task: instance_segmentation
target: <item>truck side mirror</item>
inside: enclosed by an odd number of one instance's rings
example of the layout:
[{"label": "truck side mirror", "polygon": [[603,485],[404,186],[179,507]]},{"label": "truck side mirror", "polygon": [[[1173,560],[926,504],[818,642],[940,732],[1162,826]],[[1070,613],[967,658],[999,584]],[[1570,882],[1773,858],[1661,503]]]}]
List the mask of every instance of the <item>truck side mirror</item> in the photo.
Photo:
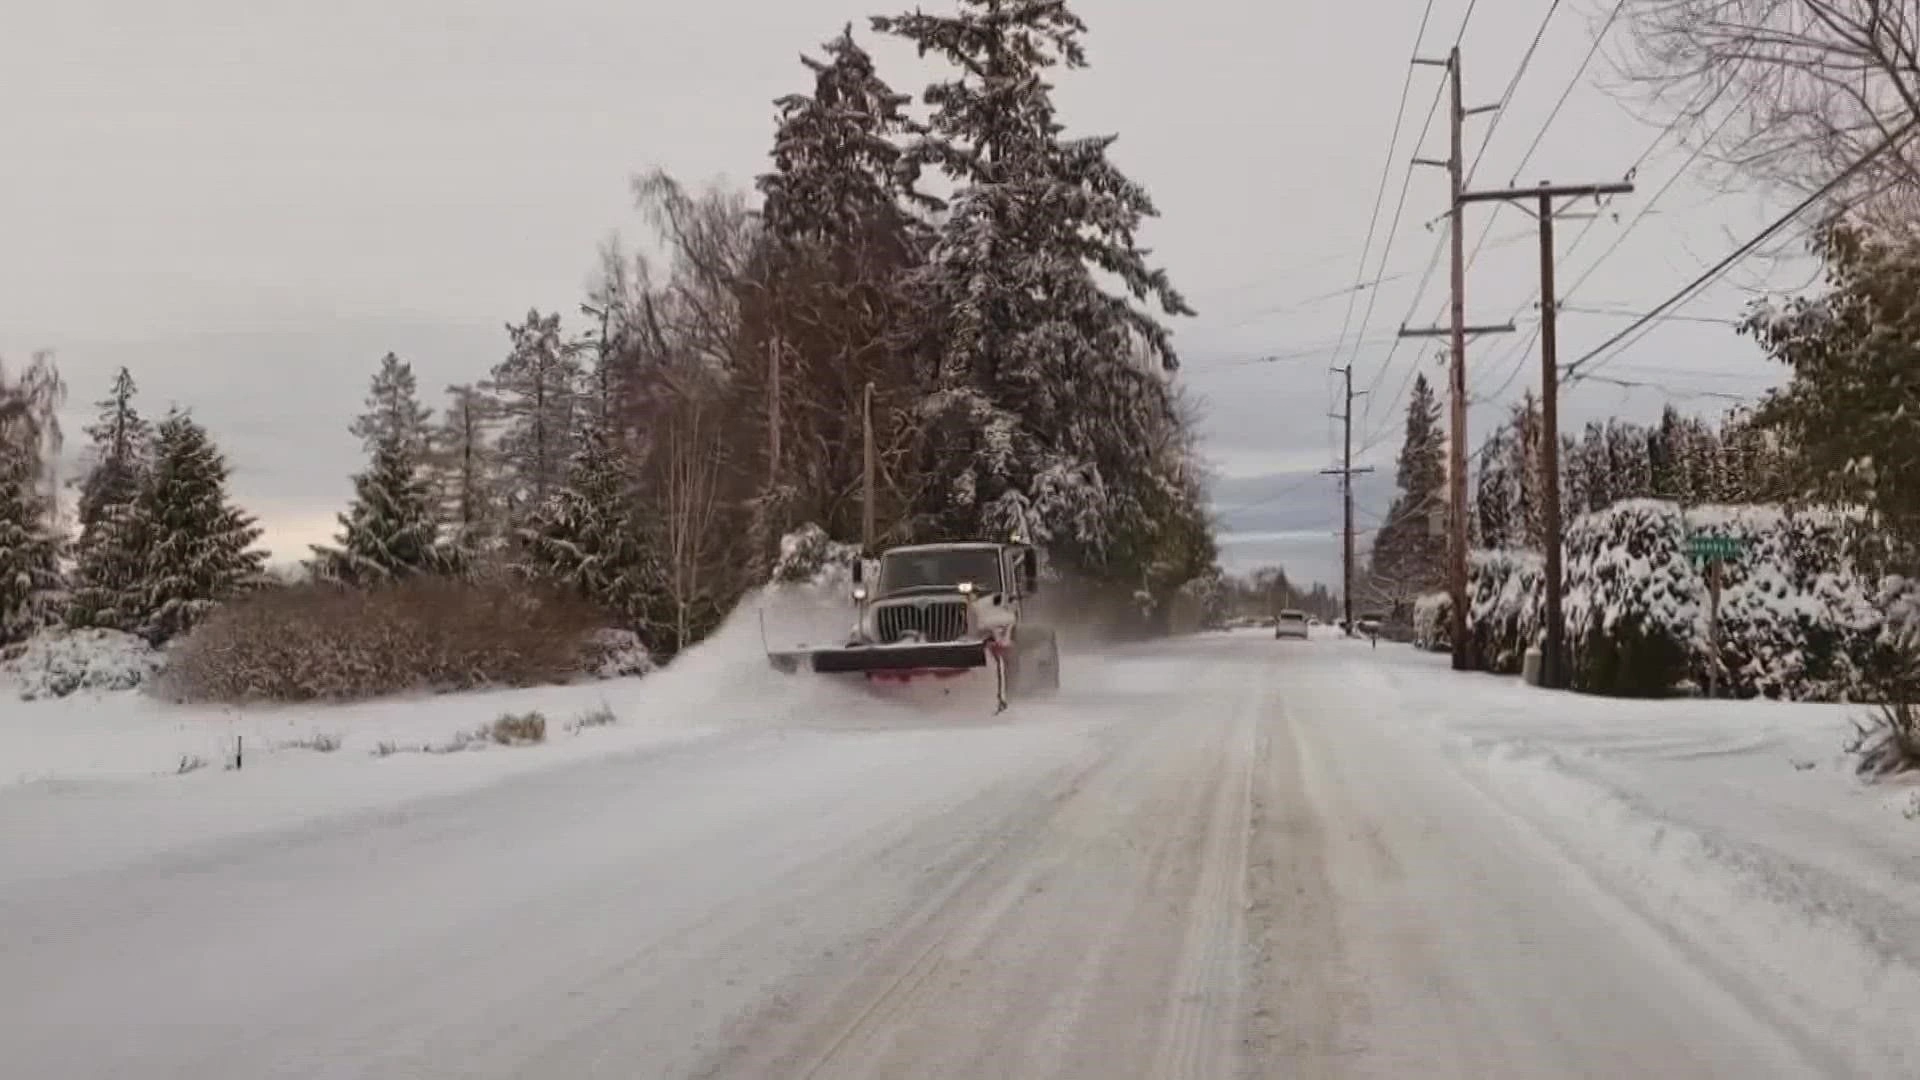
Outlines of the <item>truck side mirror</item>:
[{"label": "truck side mirror", "polygon": [[1024,551],[1021,561],[1021,568],[1023,591],[1028,594],[1038,593],[1038,558],[1037,549],[1029,547]]},{"label": "truck side mirror", "polygon": [[851,574],[852,582],[856,585],[863,584],[864,570],[864,557],[856,557],[851,566]]}]

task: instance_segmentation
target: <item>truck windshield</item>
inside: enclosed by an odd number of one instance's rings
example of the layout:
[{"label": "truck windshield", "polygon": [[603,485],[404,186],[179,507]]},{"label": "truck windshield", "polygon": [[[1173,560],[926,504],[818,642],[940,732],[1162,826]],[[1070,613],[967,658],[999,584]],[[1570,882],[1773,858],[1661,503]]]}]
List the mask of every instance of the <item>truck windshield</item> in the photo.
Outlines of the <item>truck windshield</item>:
[{"label": "truck windshield", "polygon": [[962,583],[970,583],[981,593],[1002,592],[999,552],[991,549],[959,549],[888,553],[880,562],[879,593],[885,595],[907,590],[939,588],[950,589]]}]

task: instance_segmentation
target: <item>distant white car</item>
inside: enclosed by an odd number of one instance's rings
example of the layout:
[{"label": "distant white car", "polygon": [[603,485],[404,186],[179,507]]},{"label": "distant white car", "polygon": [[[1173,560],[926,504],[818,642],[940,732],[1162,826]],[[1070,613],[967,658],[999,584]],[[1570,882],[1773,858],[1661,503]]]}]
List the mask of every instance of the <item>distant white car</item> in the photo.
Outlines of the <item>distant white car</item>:
[{"label": "distant white car", "polygon": [[1275,622],[1275,639],[1290,638],[1309,639],[1309,618],[1304,612],[1296,610],[1285,610],[1280,612]]}]

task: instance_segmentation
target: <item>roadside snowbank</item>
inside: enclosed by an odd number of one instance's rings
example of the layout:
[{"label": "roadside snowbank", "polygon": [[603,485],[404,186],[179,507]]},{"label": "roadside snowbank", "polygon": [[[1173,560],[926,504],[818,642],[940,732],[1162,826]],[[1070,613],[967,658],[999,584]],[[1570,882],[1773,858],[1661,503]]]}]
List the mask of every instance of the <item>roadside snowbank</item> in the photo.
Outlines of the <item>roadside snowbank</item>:
[{"label": "roadside snowbank", "polygon": [[1906,1037],[1920,993],[1920,823],[1911,820],[1920,782],[1861,783],[1842,747],[1855,706],[1688,700],[1619,700],[1537,690],[1513,680],[1449,671],[1446,657],[1398,649],[1378,656],[1382,715],[1401,716],[1405,734],[1437,740],[1475,787],[1554,843],[1589,876],[1663,928],[1679,943],[1757,984],[1782,988],[1791,1005],[1773,1019],[1819,1043],[1836,1035],[1874,1052],[1901,1076],[1920,1072],[1920,1055]]},{"label": "roadside snowbank", "polygon": [[[82,693],[59,699],[0,704],[0,817],[19,844],[10,850],[9,882],[28,881],[102,870],[169,852],[213,848],[239,838],[301,834],[328,821],[368,814],[407,814],[409,807],[569,763],[617,755],[673,753],[679,747],[791,725],[819,714],[845,714],[847,704],[824,697],[846,691],[780,676],[765,663],[756,610],[749,602],[709,639],[650,676],[582,684],[401,698],[349,704],[247,708],[174,705],[138,692]],[[505,714],[531,711],[547,717],[545,743],[509,747],[478,740],[453,753],[450,745]],[[245,751],[241,770],[228,769],[236,737]]]},{"label": "roadside snowbank", "polygon": [[27,701],[62,697],[80,691],[117,691],[134,689],[145,683],[161,666],[162,654],[134,635],[108,629],[49,630],[0,653],[0,699],[15,697]]},{"label": "roadside snowbank", "polygon": [[462,755],[515,759],[479,771],[526,767],[566,755],[571,744],[616,750],[633,739],[638,729],[720,727],[762,720],[767,710],[759,700],[777,691],[779,677],[765,667],[755,610],[745,605],[720,631],[667,668],[645,676],[568,685],[383,699],[359,703],[243,706],[176,705],[138,691],[81,692],[0,707],[0,790],[16,785],[62,781],[128,780],[224,769],[240,746],[244,771],[303,769],[338,770],[347,762],[362,763],[444,749],[505,713],[541,712],[549,722],[545,746],[512,749],[476,743]]}]

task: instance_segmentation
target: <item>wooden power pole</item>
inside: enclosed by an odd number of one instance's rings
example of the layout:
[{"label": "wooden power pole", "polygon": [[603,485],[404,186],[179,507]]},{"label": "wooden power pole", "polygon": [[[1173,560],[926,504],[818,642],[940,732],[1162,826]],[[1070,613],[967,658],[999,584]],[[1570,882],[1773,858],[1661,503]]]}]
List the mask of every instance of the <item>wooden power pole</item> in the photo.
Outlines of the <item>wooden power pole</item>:
[{"label": "wooden power pole", "polygon": [[1540,673],[1542,687],[1559,688],[1565,687],[1563,597],[1558,416],[1557,330],[1553,239],[1554,199],[1595,197],[1633,191],[1631,182],[1583,185],[1554,185],[1543,183],[1534,188],[1461,192],[1459,202],[1536,200],[1539,231],[1541,286],[1541,342],[1542,416],[1541,463],[1545,560],[1545,642]]},{"label": "wooden power pole", "polygon": [[1448,553],[1451,617],[1452,666],[1457,670],[1468,669],[1470,656],[1466,631],[1467,581],[1467,403],[1465,361],[1466,341],[1470,332],[1465,322],[1465,267],[1461,196],[1464,190],[1463,123],[1468,116],[1498,108],[1493,105],[1468,110],[1463,106],[1460,55],[1456,45],[1445,60],[1415,59],[1414,64],[1446,67],[1449,80],[1450,107],[1449,112],[1450,152],[1446,161],[1416,158],[1415,163],[1447,168],[1450,181],[1449,221],[1450,237],[1450,324],[1445,332],[1450,339],[1449,394],[1449,536]]},{"label": "wooden power pole", "polygon": [[1352,383],[1352,366],[1335,369],[1344,376],[1344,411],[1335,415],[1343,422],[1344,436],[1343,466],[1322,470],[1324,474],[1341,476],[1344,509],[1343,542],[1343,607],[1345,619],[1345,631],[1350,637],[1353,631],[1354,529],[1352,480],[1354,475],[1373,472],[1371,467],[1354,468],[1352,458],[1352,407],[1355,394]]},{"label": "wooden power pole", "polygon": [[863,497],[862,501],[863,519],[862,541],[864,554],[872,555],[876,539],[876,456],[872,417],[873,384],[869,381],[864,385],[862,404],[863,450]]}]

